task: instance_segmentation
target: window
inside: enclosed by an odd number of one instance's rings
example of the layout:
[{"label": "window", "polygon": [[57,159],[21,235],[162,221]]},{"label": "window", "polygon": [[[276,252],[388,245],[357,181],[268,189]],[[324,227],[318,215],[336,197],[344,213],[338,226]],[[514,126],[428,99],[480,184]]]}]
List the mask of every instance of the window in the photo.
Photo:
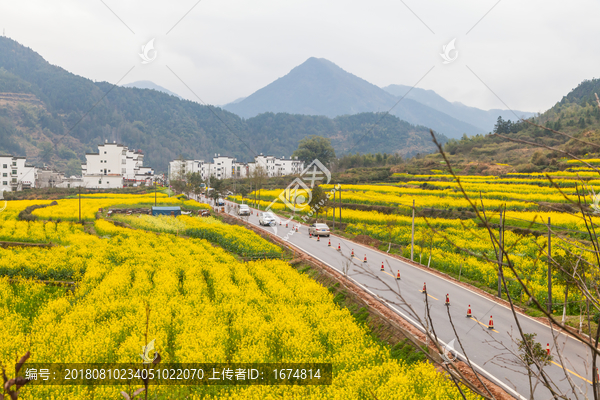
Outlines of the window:
[{"label": "window", "polygon": [[3,177],[7,177],[7,173],[3,173],[2,175]]},{"label": "window", "polygon": [[13,161],[12,164],[12,166],[16,166],[17,165],[16,161]]},{"label": "window", "polygon": [[8,185],[8,182],[7,181],[3,181],[3,185],[6,185],[4,186]]},{"label": "window", "polygon": [[104,150],[104,154],[107,154],[106,150],[105,152]]},{"label": "window", "polygon": [[17,170],[12,170],[12,174],[16,175],[17,174]]},{"label": "window", "polygon": [[7,164],[3,164],[3,168],[6,169],[7,168]]},{"label": "window", "polygon": [[122,173],[126,173],[126,168],[122,168]]}]

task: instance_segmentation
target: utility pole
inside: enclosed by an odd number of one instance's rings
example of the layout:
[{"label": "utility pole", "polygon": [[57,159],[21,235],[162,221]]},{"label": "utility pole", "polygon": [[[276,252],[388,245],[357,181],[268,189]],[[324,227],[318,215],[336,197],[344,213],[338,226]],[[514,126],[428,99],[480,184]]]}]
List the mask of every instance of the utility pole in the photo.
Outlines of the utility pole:
[{"label": "utility pole", "polygon": [[333,206],[333,230],[335,230],[335,191],[334,194],[334,201],[332,202]]},{"label": "utility pole", "polygon": [[155,208],[157,205],[157,189],[156,180],[154,181],[155,195]]},{"label": "utility pole", "polygon": [[500,210],[500,214],[499,235],[499,243],[498,266],[498,297],[501,298],[502,294],[502,284],[501,286],[502,278],[502,273],[503,251],[503,217],[502,210]]},{"label": "utility pole", "polygon": [[79,221],[80,225],[82,223],[81,216],[81,186],[79,186],[79,197],[78,195],[79,199]]},{"label": "utility pole", "polygon": [[342,192],[341,185],[339,185],[339,219],[340,227],[341,229],[342,217]]},{"label": "utility pole", "polygon": [[413,198],[412,215],[412,219],[411,238],[411,261],[414,261],[414,238],[415,218],[415,201]]},{"label": "utility pole", "polygon": [[552,218],[548,217],[548,241],[547,245],[548,257],[548,298],[547,309],[548,313],[552,314],[552,285],[551,262],[551,219]]},{"label": "utility pole", "polygon": [[211,171],[211,167],[210,169],[211,164],[209,162],[208,169],[208,188],[206,189],[210,188],[210,183]]}]

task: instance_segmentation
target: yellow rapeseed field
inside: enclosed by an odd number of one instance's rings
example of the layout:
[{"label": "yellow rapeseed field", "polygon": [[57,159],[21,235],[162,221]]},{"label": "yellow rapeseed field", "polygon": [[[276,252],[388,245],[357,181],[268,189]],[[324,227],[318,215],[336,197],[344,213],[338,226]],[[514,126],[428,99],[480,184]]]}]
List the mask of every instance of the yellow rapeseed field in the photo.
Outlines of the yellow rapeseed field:
[{"label": "yellow rapeseed field", "polygon": [[[0,362],[5,365],[12,363],[16,354],[31,352],[30,362],[139,362],[139,355],[145,343],[146,328],[164,362],[331,362],[335,375],[331,386],[249,386],[243,387],[151,386],[149,398],[190,398],[273,399],[277,398],[336,399],[362,398],[373,395],[380,399],[456,399],[459,395],[453,383],[425,362],[408,365],[391,357],[389,349],[374,340],[363,325],[358,324],[347,310],[337,306],[328,290],[280,259],[242,263],[228,252],[204,239],[184,238],[168,233],[146,232],[152,217],[143,217],[137,230],[119,227],[106,220],[95,220],[94,229],[101,237],[93,235],[68,222],[55,222],[35,221],[28,229],[45,227],[40,239],[59,231],[59,245],[47,248],[11,248],[0,251],[0,324],[4,340],[0,340]],[[21,389],[21,399],[121,399],[120,390],[130,390],[124,386],[27,386]],[[157,219],[156,229],[168,232],[178,225],[198,229],[219,226],[218,222],[185,218]],[[57,205],[40,210],[39,217],[73,218],[73,202],[59,200]],[[41,284],[38,278],[72,280],[76,285],[68,292],[65,287]],[[93,205],[139,204],[139,199],[121,198]],[[95,211],[91,204],[86,210],[86,218],[93,218]],[[146,320],[147,307],[151,309],[148,326]],[[254,245],[260,246],[259,237],[255,235]],[[477,397],[467,392],[469,400]]]}]

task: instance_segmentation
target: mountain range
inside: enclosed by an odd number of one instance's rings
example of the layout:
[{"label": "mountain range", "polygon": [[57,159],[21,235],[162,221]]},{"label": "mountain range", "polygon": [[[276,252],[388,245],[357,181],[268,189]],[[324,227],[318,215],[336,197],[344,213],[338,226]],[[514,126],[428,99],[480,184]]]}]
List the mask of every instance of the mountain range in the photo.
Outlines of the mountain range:
[{"label": "mountain range", "polygon": [[426,126],[451,138],[460,138],[464,134],[473,135],[491,132],[498,117],[509,118],[516,120],[517,116],[527,118],[533,116],[533,113],[507,110],[483,110],[457,103],[451,103],[433,91],[416,88],[409,91],[410,87],[401,85],[391,85],[382,89],[346,71],[326,59],[312,57],[293,69],[289,73],[246,97],[227,104],[223,108],[245,118],[250,118],[265,112],[280,112],[309,115],[322,115],[332,118],[343,115],[350,115],[363,112],[382,112],[390,110],[390,114],[412,124]]},{"label": "mountain range", "polygon": [[435,151],[427,127],[412,124],[385,113],[363,112],[358,108],[350,115],[334,117],[281,113],[265,113],[245,119],[218,107],[209,107],[165,93],[153,85],[151,89],[117,86],[107,82],[97,82],[71,73],[58,66],[49,64],[41,55],[9,38],[0,37],[0,152],[27,157],[29,161],[39,165],[46,164],[72,175],[76,173],[87,152],[97,151],[97,145],[107,140],[116,141],[134,149],[141,149],[145,155],[144,163],[161,172],[167,171],[168,162],[178,157],[208,159],[215,153],[225,154],[247,162],[259,153],[288,156],[296,149],[299,141],[307,135],[317,135],[330,138],[338,155],[348,152],[376,152],[397,153],[407,156]]},{"label": "mountain range", "polygon": [[[581,164],[573,163],[576,158],[591,160],[600,158],[599,146],[600,140],[600,104],[595,97],[600,91],[600,79],[590,79],[582,82],[548,110],[525,121],[514,122],[505,120],[499,120],[493,134],[451,140],[444,145],[446,155],[456,168],[464,173],[473,173],[494,174],[510,172],[533,173],[561,171],[572,168],[579,173]],[[430,154],[412,163],[411,167],[427,171],[439,161],[439,155]]]}]

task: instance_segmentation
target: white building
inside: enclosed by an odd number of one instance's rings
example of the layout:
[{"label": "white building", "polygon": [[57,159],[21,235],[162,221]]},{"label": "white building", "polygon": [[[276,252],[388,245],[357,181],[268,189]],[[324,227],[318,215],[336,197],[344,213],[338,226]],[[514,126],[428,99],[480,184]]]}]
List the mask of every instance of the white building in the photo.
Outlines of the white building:
[{"label": "white building", "polygon": [[35,187],[37,175],[37,168],[26,163],[26,157],[14,157],[10,155],[0,155],[0,191],[19,191],[21,190]]},{"label": "white building", "polygon": [[206,167],[206,163],[202,160],[175,160],[169,162],[168,172],[169,180],[180,180],[185,179],[185,176],[189,173],[200,173],[203,180],[206,180],[208,173],[208,168]]},{"label": "white building", "polygon": [[174,160],[169,163],[169,180],[176,180],[185,179],[186,174],[191,173],[200,173],[203,180],[207,181],[209,176],[218,179],[245,178],[253,174],[257,165],[261,166],[269,177],[300,174],[304,168],[304,162],[297,159],[287,158],[283,157],[280,159],[273,156],[265,156],[262,154],[256,156],[254,161],[246,164],[238,162],[235,158],[215,154],[212,163],[206,162],[202,160]]},{"label": "white building", "polygon": [[206,181],[209,177],[219,179],[237,178],[246,176],[246,165],[242,163],[238,163],[236,159],[231,157],[215,154],[212,164],[202,160],[174,160],[169,163],[169,180],[185,180],[185,176],[189,173],[199,173],[202,179]]},{"label": "white building", "polygon": [[139,150],[131,150],[124,146],[115,142],[111,143],[106,142],[98,146],[98,153],[86,153],[86,163],[82,163],[82,172],[84,185],[89,188],[119,188],[130,185],[135,186],[142,184],[152,185],[154,172],[150,167],[143,167],[143,153]]},{"label": "white building", "polygon": [[214,157],[211,167],[211,177],[214,177],[218,179],[227,179],[235,177],[235,172],[234,165],[236,162],[235,158],[224,156],[219,154]]},{"label": "white building", "polygon": [[290,175],[296,175],[301,173],[304,168],[304,162],[295,158],[291,158],[286,159],[285,157],[279,158],[272,156],[265,156],[261,153],[260,155],[255,157],[255,161],[252,163],[248,163],[248,175],[252,175],[252,174],[257,166],[261,166],[266,172],[268,177],[272,177]]}]

